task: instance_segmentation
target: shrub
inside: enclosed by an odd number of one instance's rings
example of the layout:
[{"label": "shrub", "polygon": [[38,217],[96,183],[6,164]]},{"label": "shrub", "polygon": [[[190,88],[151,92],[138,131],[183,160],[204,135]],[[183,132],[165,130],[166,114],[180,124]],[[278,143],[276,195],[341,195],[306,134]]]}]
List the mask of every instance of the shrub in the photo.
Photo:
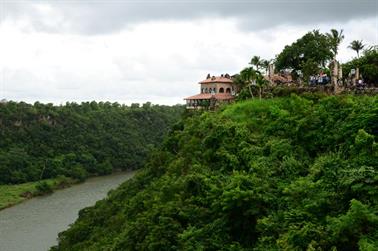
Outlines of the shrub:
[{"label": "shrub", "polygon": [[52,184],[51,186],[48,182],[44,181],[40,181],[36,184],[35,189],[36,187],[36,194],[39,195],[48,194],[53,192]]}]

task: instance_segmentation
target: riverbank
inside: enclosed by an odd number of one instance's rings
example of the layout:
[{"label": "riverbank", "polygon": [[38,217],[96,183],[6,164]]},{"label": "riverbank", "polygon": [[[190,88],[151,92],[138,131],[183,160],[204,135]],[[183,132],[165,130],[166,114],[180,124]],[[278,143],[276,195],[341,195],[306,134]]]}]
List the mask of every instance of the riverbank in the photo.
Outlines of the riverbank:
[{"label": "riverbank", "polygon": [[97,201],[106,198],[108,194],[111,190],[116,188],[121,184],[134,176],[136,172],[126,172],[118,172],[104,176],[90,177],[84,182],[78,183],[64,189],[58,190],[51,194],[44,196],[38,196],[30,199],[11,207],[0,211],[0,250],[21,250],[34,251],[49,250],[51,246],[56,245],[58,233],[67,229],[69,225],[74,223],[78,216],[80,210],[87,207],[95,205]]},{"label": "riverbank", "polygon": [[13,206],[31,198],[45,194],[45,193],[38,188],[38,185],[42,183],[47,184],[49,188],[53,191],[65,188],[77,183],[80,181],[70,178],[65,177],[61,176],[53,179],[48,179],[40,181],[24,183],[20,184],[12,185],[0,185],[0,211],[6,208]]}]

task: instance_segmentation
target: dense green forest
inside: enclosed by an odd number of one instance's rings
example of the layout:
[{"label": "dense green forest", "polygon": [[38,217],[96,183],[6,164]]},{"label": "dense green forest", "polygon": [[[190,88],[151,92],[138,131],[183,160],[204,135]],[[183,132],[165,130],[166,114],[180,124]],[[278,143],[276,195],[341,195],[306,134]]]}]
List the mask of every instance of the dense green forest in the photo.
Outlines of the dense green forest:
[{"label": "dense green forest", "polygon": [[359,250],[378,250],[378,97],[356,96],[335,96],[325,97],[313,95],[301,96],[288,97],[260,100],[248,100],[228,106],[218,111],[195,114],[176,124],[162,146],[152,154],[144,169],[134,178],[110,193],[108,197],[95,205],[80,211],[78,220],[67,230],[59,235],[59,244],[52,250]]},{"label": "dense green forest", "polygon": [[116,169],[133,169],[141,167],[151,149],[162,141],[164,135],[174,122],[178,120],[184,110],[182,106],[175,106],[171,107],[154,105],[147,103],[141,106],[134,104],[130,107],[116,103],[100,102],[69,103],[59,106],[37,103],[33,105],[21,102],[0,103],[0,184],[13,184],[52,178],[62,175],[80,180],[84,179],[89,175],[100,175],[109,173]]}]

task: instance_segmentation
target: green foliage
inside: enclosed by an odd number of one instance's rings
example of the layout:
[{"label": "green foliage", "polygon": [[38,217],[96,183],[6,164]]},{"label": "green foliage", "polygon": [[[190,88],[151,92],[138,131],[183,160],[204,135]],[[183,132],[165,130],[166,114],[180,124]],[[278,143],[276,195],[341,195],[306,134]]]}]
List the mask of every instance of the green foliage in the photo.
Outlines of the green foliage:
[{"label": "green foliage", "polygon": [[24,103],[8,102],[0,104],[0,184],[15,184],[52,178],[62,175],[80,180],[84,180],[88,175],[101,175],[110,173],[114,169],[135,169],[141,167],[153,147],[159,145],[169,127],[179,119],[183,110],[183,106],[175,106],[171,107],[154,105],[147,103],[141,106],[134,104],[130,107],[108,102],[104,103],[88,102],[78,104],[74,103],[58,106],[50,104],[42,104],[37,102],[33,105]]},{"label": "green foliage", "polygon": [[344,76],[344,79],[347,78],[349,73],[350,73],[351,69],[355,69],[359,66],[360,74],[366,83],[377,86],[378,84],[378,48],[376,47],[372,47],[371,49],[365,50],[362,56],[358,58],[356,58],[342,65],[343,72]]},{"label": "green foliage", "polygon": [[311,59],[309,59],[302,63],[300,70],[302,71],[303,75],[305,78],[306,79],[310,76],[319,73],[321,68],[318,62],[317,62],[310,58]]},{"label": "green foliage", "polygon": [[74,164],[74,165],[70,167],[70,169],[67,173],[68,176],[78,180],[80,181],[84,181],[87,178],[88,174],[82,165],[78,164]]},{"label": "green foliage", "polygon": [[210,101],[208,100],[200,100],[200,102],[198,104],[199,106],[204,107],[209,107],[210,105]]},{"label": "green foliage", "polygon": [[378,97],[334,96],[330,97],[310,96],[300,97],[293,94],[291,97],[243,101],[226,107],[220,111],[195,114],[175,126],[159,149],[154,151],[144,169],[134,178],[110,193],[107,199],[97,202],[95,206],[81,210],[77,221],[67,230],[59,234],[59,244],[54,250],[356,250],[378,250],[378,149],[377,144],[378,126]]},{"label": "green foliage", "polygon": [[[310,75],[318,74],[318,69],[325,66],[328,61],[337,53],[337,48],[339,40],[343,38],[337,37],[333,37],[333,35],[328,36],[319,32],[318,30],[315,30],[306,34],[295,42],[293,44],[285,46],[284,50],[276,57],[275,65],[277,70],[290,69],[295,71],[301,70],[304,75],[304,78],[307,80]],[[341,34],[333,34],[340,36]]]},{"label": "green foliage", "polygon": [[100,163],[97,167],[97,171],[98,171],[100,175],[104,175],[109,174],[112,172],[113,168],[111,162],[108,160],[103,161],[105,162]]},{"label": "green foliage", "polygon": [[333,57],[335,58],[338,52],[338,47],[339,45],[342,41],[344,39],[343,30],[337,31],[336,29],[332,29],[331,28],[330,33],[326,33],[326,35],[329,41],[331,49],[333,53]]},{"label": "green foliage", "polygon": [[41,181],[37,183],[35,187],[37,191],[36,190],[36,194],[40,194],[38,195],[52,193],[53,191],[52,185],[51,185],[45,181]]},{"label": "green foliage", "polygon": [[355,40],[353,41],[352,41],[350,45],[348,47],[355,51],[356,51],[357,55],[357,57],[359,57],[359,53],[365,46],[362,41],[363,40]]},{"label": "green foliage", "polygon": [[260,59],[258,56],[254,56],[251,60],[251,64],[255,67],[247,67],[242,70],[240,74],[236,75],[233,81],[238,86],[239,92],[238,99],[243,100],[251,97],[255,97],[253,93],[257,90],[258,91],[258,95],[261,100],[262,96],[262,91],[264,87],[268,84],[268,82],[259,70],[260,64],[264,64],[265,61]]}]

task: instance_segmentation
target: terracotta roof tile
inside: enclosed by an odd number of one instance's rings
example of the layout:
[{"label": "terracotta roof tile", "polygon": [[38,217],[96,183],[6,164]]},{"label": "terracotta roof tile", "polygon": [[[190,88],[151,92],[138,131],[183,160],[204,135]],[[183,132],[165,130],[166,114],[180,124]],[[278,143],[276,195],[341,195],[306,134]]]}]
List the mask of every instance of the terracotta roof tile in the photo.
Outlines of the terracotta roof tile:
[{"label": "terracotta roof tile", "polygon": [[288,77],[277,75],[279,74],[274,74],[274,75],[270,77],[268,76],[264,76],[264,78],[270,81],[277,82],[283,82],[281,83],[290,82],[292,80],[291,77],[287,76]]},{"label": "terracotta roof tile", "polygon": [[216,83],[233,83],[232,79],[230,78],[229,78],[222,76],[218,76],[216,77],[211,77],[200,82],[199,83],[199,84]]},{"label": "terracotta roof tile", "polygon": [[207,93],[203,93],[199,94],[185,98],[184,99],[184,100],[195,99],[210,99],[212,95],[213,94]]},{"label": "terracotta roof tile", "polygon": [[183,99],[186,100],[210,99],[213,97],[216,99],[221,100],[226,100],[235,99],[233,98],[235,97],[228,93],[220,93],[214,94],[206,93],[203,93],[199,94],[185,98]]}]

